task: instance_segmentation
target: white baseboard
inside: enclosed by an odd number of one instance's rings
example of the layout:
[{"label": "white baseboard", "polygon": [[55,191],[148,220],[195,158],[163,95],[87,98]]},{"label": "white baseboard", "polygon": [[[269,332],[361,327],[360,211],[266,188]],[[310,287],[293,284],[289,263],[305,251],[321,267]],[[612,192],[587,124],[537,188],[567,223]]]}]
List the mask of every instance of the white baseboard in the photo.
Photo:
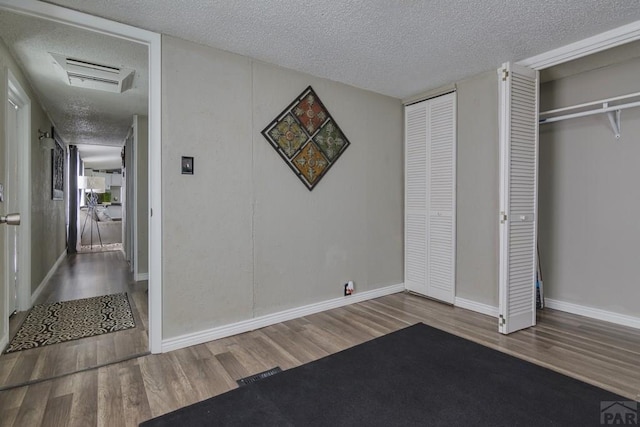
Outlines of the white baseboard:
[{"label": "white baseboard", "polygon": [[0,339],[0,353],[4,352],[5,349],[9,343],[9,339],[8,332],[6,335],[1,338]]},{"label": "white baseboard", "polygon": [[33,293],[31,297],[31,304],[32,306],[40,295],[44,290],[48,284],[51,278],[59,266],[67,256],[66,248],[62,254],[61,254],[37,288]]},{"label": "white baseboard", "polygon": [[350,296],[337,298],[254,318],[197,332],[162,340],[162,353],[211,341],[238,334],[247,332],[285,321],[352,304],[400,292],[406,289],[403,283],[369,291],[357,292]]},{"label": "white baseboard", "polygon": [[147,280],[149,279],[149,274],[147,273],[136,273],[134,277],[135,282]]},{"label": "white baseboard", "polygon": [[545,306],[549,308],[570,313],[579,315],[630,327],[640,329],[640,317],[636,317],[627,315],[620,314],[613,312],[581,305],[545,298]]},{"label": "white baseboard", "polygon": [[498,317],[499,312],[498,307],[493,306],[457,297],[455,297],[454,306],[469,310],[490,316],[494,317]]}]

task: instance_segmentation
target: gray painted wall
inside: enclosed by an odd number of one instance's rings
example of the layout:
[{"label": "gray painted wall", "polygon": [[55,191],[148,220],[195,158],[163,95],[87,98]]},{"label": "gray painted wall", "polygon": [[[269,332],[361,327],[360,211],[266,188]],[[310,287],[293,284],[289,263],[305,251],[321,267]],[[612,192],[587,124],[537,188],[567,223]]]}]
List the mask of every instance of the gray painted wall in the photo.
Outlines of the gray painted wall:
[{"label": "gray painted wall", "polygon": [[457,133],[457,226],[456,297],[498,307],[499,226],[498,222],[499,200],[499,143],[498,120],[498,87],[497,72],[491,71],[457,83]]},{"label": "gray painted wall", "polygon": [[148,274],[148,218],[149,213],[148,202],[149,189],[148,188],[148,117],[136,115],[134,118],[134,128],[136,132],[136,147],[134,150],[137,156],[136,169],[136,184],[137,220],[137,239],[138,245],[136,249],[138,257],[137,274]]},{"label": "gray painted wall", "polygon": [[[616,142],[606,115],[599,115],[540,126],[539,239],[546,297],[562,301],[638,317],[640,296],[638,261],[640,257],[640,199],[638,195],[640,147],[640,108],[622,111],[622,138]],[[541,88],[541,104],[543,110],[611,97],[637,91],[640,58],[543,84]]]},{"label": "gray painted wall", "polygon": [[[66,214],[65,210],[66,200],[59,200],[55,201],[51,199],[52,163],[51,150],[42,150],[39,145],[38,135],[38,129],[50,131],[51,123],[48,118],[38,104],[37,98],[31,96],[32,106],[32,113],[31,118],[32,130],[31,171],[32,192],[31,196],[32,204],[31,217],[32,269],[31,273],[32,287],[32,292],[36,290],[57,260],[62,255],[66,248]],[[68,167],[67,161],[65,157],[65,171]]]},{"label": "gray painted wall", "polygon": [[[341,296],[345,280],[355,280],[357,293],[403,282],[403,109],[399,100],[262,63],[237,55],[163,35],[163,321],[163,335],[165,339]],[[313,191],[309,192],[259,132],[308,85],[312,85],[352,144]],[[194,175],[180,175],[180,156],[194,156]]]}]

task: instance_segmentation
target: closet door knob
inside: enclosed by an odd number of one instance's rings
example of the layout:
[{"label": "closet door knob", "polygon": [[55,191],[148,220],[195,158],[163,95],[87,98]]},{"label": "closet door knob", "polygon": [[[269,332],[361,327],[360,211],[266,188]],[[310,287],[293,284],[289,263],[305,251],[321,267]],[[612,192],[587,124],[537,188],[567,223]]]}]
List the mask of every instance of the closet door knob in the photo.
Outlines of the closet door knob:
[{"label": "closet door knob", "polygon": [[6,223],[8,225],[20,225],[20,214],[18,213],[11,213],[13,214],[8,214],[5,216],[0,216],[0,224]]}]

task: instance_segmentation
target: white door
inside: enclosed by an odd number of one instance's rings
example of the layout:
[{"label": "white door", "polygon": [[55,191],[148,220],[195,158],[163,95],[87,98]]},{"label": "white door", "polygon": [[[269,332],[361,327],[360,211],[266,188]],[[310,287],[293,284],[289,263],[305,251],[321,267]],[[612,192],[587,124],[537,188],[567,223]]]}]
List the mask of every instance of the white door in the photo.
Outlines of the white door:
[{"label": "white door", "polygon": [[11,213],[19,213],[22,219],[19,226],[5,226],[6,238],[5,252],[7,255],[3,267],[6,283],[11,284],[5,288],[6,307],[10,314],[14,309],[15,296],[17,292],[17,309],[22,312],[31,308],[31,273],[30,269],[31,257],[30,203],[31,199],[30,172],[31,146],[31,102],[28,96],[11,71],[7,69],[7,98],[10,102],[7,106],[7,118],[13,123],[4,130],[7,140],[7,156],[5,160],[6,179],[5,192],[6,202],[2,208],[4,214]]},{"label": "white door", "polygon": [[[18,112],[19,106],[10,99],[8,101],[6,118],[7,118],[6,134],[7,138],[6,180],[4,210],[3,214],[19,211],[19,206],[18,191],[19,186],[18,163]],[[18,265],[18,256],[19,234],[20,228],[16,226],[7,226],[5,231],[7,240],[6,249],[6,282],[9,289],[9,315],[18,310],[18,274],[19,270]]]},{"label": "white door", "polygon": [[537,226],[538,144],[538,71],[508,63],[498,70],[500,87],[500,228],[499,307],[499,332],[506,334],[535,325],[536,319],[535,292]]},{"label": "white door", "polygon": [[405,286],[408,290],[450,303],[454,303],[455,293],[455,255],[456,155],[456,103],[455,92],[406,107],[405,116],[405,157],[406,185],[405,202]]},{"label": "white door", "polygon": [[427,105],[425,101],[405,107],[405,286],[408,290],[422,294],[427,294],[427,171]]}]

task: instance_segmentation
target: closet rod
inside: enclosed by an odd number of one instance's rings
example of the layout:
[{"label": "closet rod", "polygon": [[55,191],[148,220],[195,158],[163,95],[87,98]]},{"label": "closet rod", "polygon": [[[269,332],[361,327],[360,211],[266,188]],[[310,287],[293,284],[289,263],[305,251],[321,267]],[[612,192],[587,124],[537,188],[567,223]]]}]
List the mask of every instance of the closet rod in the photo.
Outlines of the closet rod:
[{"label": "closet rod", "polygon": [[629,94],[610,98],[597,101],[593,101],[589,102],[568,107],[565,107],[552,110],[545,111],[540,113],[540,116],[544,115],[548,115],[572,110],[583,108],[596,105],[601,105],[607,103],[618,101],[631,98],[640,97],[640,92],[638,92]]},{"label": "closet rod", "polygon": [[[550,123],[568,119],[587,116],[592,115],[612,112],[635,107],[640,107],[640,100],[635,102],[612,106],[608,106],[606,101],[602,103],[603,107],[598,109],[568,114],[554,117],[544,118],[540,119],[539,122],[541,124]],[[541,114],[546,114],[547,112]]]}]

